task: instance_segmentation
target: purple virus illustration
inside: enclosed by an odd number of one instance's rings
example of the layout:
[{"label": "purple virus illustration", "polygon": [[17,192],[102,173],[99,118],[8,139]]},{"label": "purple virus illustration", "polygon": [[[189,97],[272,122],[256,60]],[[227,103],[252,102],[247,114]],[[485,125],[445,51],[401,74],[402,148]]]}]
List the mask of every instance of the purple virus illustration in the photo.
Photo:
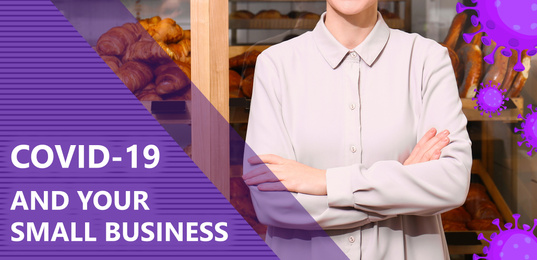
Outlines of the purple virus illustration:
[{"label": "purple virus illustration", "polygon": [[483,248],[483,253],[487,256],[481,257],[475,254],[473,256],[473,260],[483,259],[494,260],[537,259],[537,237],[532,233],[537,225],[537,219],[534,219],[534,225],[531,231],[529,225],[524,224],[522,229],[518,229],[518,220],[520,216],[519,214],[514,214],[515,224],[507,223],[505,225],[506,230],[502,230],[499,219],[492,220],[492,223],[499,227],[500,233],[491,233],[490,240],[486,239],[482,233],[478,237],[478,239],[487,241],[490,245]]},{"label": "purple virus illustration", "polygon": [[521,132],[521,136],[524,141],[517,142],[520,147],[522,144],[526,143],[526,146],[531,149],[526,153],[530,156],[532,155],[533,151],[537,151],[537,114],[533,109],[532,103],[527,106],[530,110],[530,113],[526,115],[524,119],[522,115],[518,115],[518,118],[523,119],[523,121],[521,125],[522,129],[520,129],[515,127],[515,133]]},{"label": "purple virus illustration", "polygon": [[481,88],[478,90],[474,90],[478,94],[471,100],[476,100],[477,105],[473,108],[483,111],[481,113],[482,116],[486,112],[491,118],[493,113],[497,113],[499,116],[501,111],[505,109],[504,103],[509,99],[504,96],[505,90],[499,90],[500,83],[496,86],[490,82],[485,85],[481,82]]},{"label": "purple virus illustration", "polygon": [[501,52],[503,56],[510,57],[514,52],[518,52],[518,61],[514,68],[515,71],[524,71],[525,67],[521,62],[522,51],[527,50],[526,54],[530,56],[537,54],[537,0],[470,0],[477,5],[471,7],[467,7],[458,2],[456,8],[458,13],[468,9],[475,10],[478,16],[471,16],[472,25],[477,27],[481,23],[481,29],[475,33],[471,34],[464,34],[463,38],[468,44],[477,33],[485,32],[486,36],[482,37],[482,43],[489,46],[492,40],[497,44],[494,51],[489,55],[483,58],[488,64],[494,64],[494,55],[500,46],[505,47]]}]

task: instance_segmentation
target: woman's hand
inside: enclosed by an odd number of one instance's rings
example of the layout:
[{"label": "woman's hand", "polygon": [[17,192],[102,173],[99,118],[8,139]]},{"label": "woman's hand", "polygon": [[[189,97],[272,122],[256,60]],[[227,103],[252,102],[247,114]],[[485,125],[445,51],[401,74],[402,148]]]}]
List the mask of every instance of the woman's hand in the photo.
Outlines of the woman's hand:
[{"label": "woman's hand", "polygon": [[420,163],[439,159],[441,154],[441,149],[448,145],[450,141],[448,137],[450,131],[445,130],[437,135],[437,131],[435,128],[431,128],[422,138],[416,145],[411,153],[409,157],[404,163],[404,165],[408,165]]},{"label": "woman's hand", "polygon": [[292,160],[285,159],[279,156],[271,154],[248,158],[248,162],[253,165],[266,164],[255,168],[242,176],[247,185],[256,185],[260,191],[286,191],[317,195],[327,195],[326,170],[322,170],[310,167]]},{"label": "woman's hand", "polygon": [[[327,195],[326,171],[310,167],[292,160],[285,159],[279,156],[271,154],[267,154],[249,158],[248,161],[251,165],[260,165],[244,175],[243,178],[247,185],[256,185],[260,191],[287,191],[315,195]],[[437,135],[436,129],[432,128],[422,138],[414,148],[410,156],[404,163],[404,165],[410,165],[439,159],[442,149],[449,144],[449,131],[445,130]]]}]

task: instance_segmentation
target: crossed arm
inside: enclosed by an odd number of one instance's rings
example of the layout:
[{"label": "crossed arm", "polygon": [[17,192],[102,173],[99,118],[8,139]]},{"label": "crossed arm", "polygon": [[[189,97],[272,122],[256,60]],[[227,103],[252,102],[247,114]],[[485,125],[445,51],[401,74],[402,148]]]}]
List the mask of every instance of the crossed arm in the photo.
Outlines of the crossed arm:
[{"label": "crossed arm", "polygon": [[[245,182],[249,185],[255,209],[261,222],[267,225],[296,229],[341,229],[352,228],[400,215],[434,215],[456,207],[463,203],[468,189],[471,164],[471,145],[466,128],[466,119],[462,113],[454,76],[449,57],[446,51],[432,53],[432,60],[424,66],[430,68],[423,76],[422,104],[418,133],[422,138],[414,148],[409,158],[403,163],[396,161],[379,161],[367,168],[360,164],[328,169],[316,169],[297,162],[293,158],[292,148],[283,128],[280,101],[272,79],[256,75],[247,140],[248,144],[262,155],[253,157],[253,153],[245,153]],[[256,71],[267,71],[274,76],[274,65],[262,55],[258,59]],[[450,130],[439,133],[430,126]],[[302,210],[298,209],[297,204],[303,206]],[[265,150],[265,145],[271,146]]]}]

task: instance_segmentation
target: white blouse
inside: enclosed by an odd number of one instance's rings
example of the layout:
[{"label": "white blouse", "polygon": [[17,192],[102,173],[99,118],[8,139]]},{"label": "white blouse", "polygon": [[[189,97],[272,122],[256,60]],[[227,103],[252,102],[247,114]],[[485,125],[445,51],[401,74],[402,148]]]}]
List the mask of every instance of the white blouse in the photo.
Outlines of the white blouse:
[{"label": "white blouse", "polygon": [[[324,14],[315,29],[300,36],[267,49],[257,59],[252,102],[246,141],[256,154],[274,154],[320,169],[327,169],[327,196],[292,194],[350,259],[393,259],[449,259],[445,239],[439,214],[463,204],[468,191],[472,159],[471,144],[466,128],[467,120],[462,112],[456,81],[447,49],[429,39],[389,28],[380,15],[374,28],[365,40],[353,50],[349,50],[340,44],[324,26]],[[304,259],[322,258],[314,250],[323,247],[313,239],[306,241],[299,239],[304,232],[315,232],[312,224],[292,210],[289,202],[279,198],[278,192],[261,192],[253,185],[251,189],[255,209],[261,222],[269,226],[266,241],[281,259],[288,259],[300,249]],[[443,149],[440,160],[406,166],[402,164],[419,140],[433,126],[439,131],[450,130],[450,144]],[[245,172],[252,168],[245,165]]]}]

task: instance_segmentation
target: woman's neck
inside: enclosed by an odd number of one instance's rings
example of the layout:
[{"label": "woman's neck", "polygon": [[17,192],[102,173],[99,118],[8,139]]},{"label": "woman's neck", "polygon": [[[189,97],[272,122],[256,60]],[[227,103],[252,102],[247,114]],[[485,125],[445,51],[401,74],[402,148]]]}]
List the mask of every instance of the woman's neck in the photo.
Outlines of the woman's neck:
[{"label": "woman's neck", "polygon": [[357,14],[350,15],[346,15],[336,10],[327,3],[327,10],[325,18],[325,25],[330,32],[336,39],[339,42],[348,49],[353,49],[365,40],[374,27],[377,20],[377,5],[373,5],[370,7]]}]

